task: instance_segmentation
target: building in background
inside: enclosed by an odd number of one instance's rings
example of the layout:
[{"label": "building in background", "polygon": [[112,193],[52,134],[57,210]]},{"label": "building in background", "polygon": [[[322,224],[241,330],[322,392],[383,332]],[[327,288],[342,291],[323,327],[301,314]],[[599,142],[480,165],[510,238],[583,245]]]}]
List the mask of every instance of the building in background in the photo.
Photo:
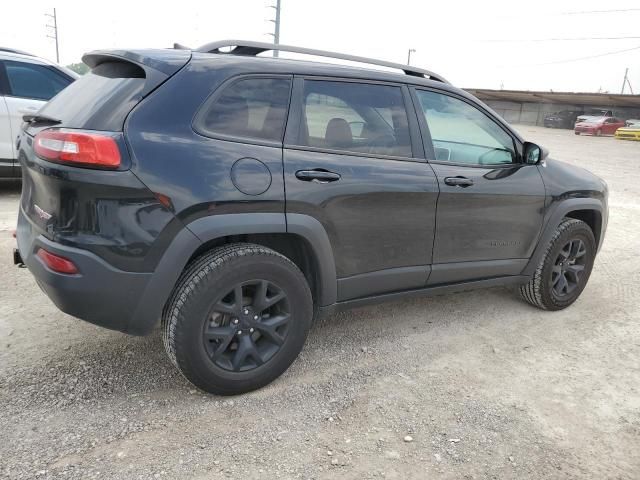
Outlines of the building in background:
[{"label": "building in background", "polygon": [[611,110],[615,116],[624,120],[631,118],[640,118],[640,95],[600,93],[549,92],[531,91],[501,90],[479,89],[468,88],[467,91],[482,100],[500,115],[509,123],[531,125],[543,125],[545,116],[559,111],[581,111],[587,113],[596,110]]}]

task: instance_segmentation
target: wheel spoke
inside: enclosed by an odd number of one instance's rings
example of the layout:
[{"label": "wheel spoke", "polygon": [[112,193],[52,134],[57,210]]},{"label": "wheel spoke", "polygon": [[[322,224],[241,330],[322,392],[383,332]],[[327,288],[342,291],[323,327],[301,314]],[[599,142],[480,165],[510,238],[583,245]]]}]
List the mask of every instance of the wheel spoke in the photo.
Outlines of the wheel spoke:
[{"label": "wheel spoke", "polygon": [[232,315],[237,315],[238,313],[236,306],[236,304],[231,304],[224,302],[221,300],[214,305],[213,309],[215,312]]},{"label": "wheel spoke", "polygon": [[[234,338],[234,330],[230,327],[212,327],[207,330],[208,332],[212,330],[217,330],[219,331],[210,333],[208,338],[217,339],[223,340],[219,343],[218,343],[213,353],[212,358],[215,361],[220,358],[223,353],[228,349]],[[223,335],[222,329],[225,329],[227,331],[227,335]],[[205,338],[207,338],[207,333],[205,333]]]},{"label": "wheel spoke", "polygon": [[256,312],[262,312],[273,306],[286,297],[283,291],[279,291],[274,295],[270,297],[268,295],[268,291],[269,283],[266,281],[261,281],[256,288],[256,291],[253,302],[253,307]]},{"label": "wheel spoke", "polygon": [[234,328],[230,326],[224,326],[222,327],[219,326],[215,327],[209,327],[205,330],[204,335],[206,339],[216,340],[225,339],[230,336],[232,338],[235,332]]},{"label": "wheel spoke", "polygon": [[585,269],[584,265],[574,264],[575,265],[568,266],[566,270],[566,274],[570,275],[572,280],[577,284],[579,280],[579,274]]},{"label": "wheel spoke", "polygon": [[559,280],[556,287],[556,291],[560,294],[565,294],[568,288],[568,283],[566,278],[564,274],[559,275]]},{"label": "wheel spoke", "polygon": [[278,328],[288,323],[290,318],[288,314],[283,314],[263,320],[263,321],[256,325],[256,328],[267,338],[273,343],[280,346],[284,343],[284,337],[276,331]]},{"label": "wheel spoke", "polygon": [[555,288],[563,276],[564,275],[560,272],[558,272],[556,276],[552,279],[552,286]]},{"label": "wheel spoke", "polygon": [[239,371],[244,365],[247,359],[251,357],[257,366],[264,364],[263,360],[250,336],[247,335],[240,337],[238,347],[232,359],[232,366],[235,371]]}]

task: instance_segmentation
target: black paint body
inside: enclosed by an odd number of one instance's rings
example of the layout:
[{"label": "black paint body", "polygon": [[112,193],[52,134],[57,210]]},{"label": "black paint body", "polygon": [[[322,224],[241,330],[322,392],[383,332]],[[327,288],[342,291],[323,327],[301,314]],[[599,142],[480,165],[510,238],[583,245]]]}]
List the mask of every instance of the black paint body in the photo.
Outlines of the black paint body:
[{"label": "black paint body", "polygon": [[[601,243],[607,220],[606,185],[591,173],[550,160],[536,166],[520,163],[493,168],[435,162],[428,129],[414,108],[413,88],[428,88],[459,97],[487,113],[512,136],[520,157],[524,140],[483,103],[451,85],[412,76],[322,64],[276,59],[161,51],[103,52],[87,57],[90,65],[124,58],[146,71],[146,82],[123,100],[135,105],[120,128],[119,146],[125,161],[118,171],[103,171],[55,164],[35,157],[32,138],[41,127],[30,126],[22,135],[20,155],[24,183],[17,236],[21,256],[46,292],[62,310],[86,320],[132,334],[146,334],[153,328],[180,274],[193,256],[212,246],[235,241],[258,241],[279,250],[301,252],[296,258],[314,286],[314,302],[325,311],[407,293],[429,293],[461,288],[527,281],[556,225],[567,215],[592,218],[597,240]],[[410,159],[317,150],[296,145],[302,82],[312,76],[346,81],[381,82],[401,87],[406,104],[413,155]],[[292,98],[283,142],[202,136],[192,128],[199,107],[229,79],[253,75],[291,78]],[[40,247],[75,261],[81,273],[71,276],[50,272],[35,254]],[[339,181],[324,184],[299,180],[296,171],[322,169],[339,174]],[[460,175],[474,180],[469,188],[446,185],[443,178]],[[35,207],[51,216],[40,217]]]}]

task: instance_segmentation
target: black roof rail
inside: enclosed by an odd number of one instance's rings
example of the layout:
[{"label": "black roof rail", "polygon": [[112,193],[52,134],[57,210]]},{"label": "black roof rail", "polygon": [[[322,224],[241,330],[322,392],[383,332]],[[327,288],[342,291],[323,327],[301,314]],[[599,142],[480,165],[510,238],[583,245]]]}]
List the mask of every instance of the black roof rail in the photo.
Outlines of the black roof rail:
[{"label": "black roof rail", "polygon": [[[210,42],[194,50],[198,52],[221,54],[225,54],[255,56],[263,52],[276,50],[278,51],[294,53],[338,59],[402,70],[407,75],[422,77],[445,83],[449,83],[445,78],[433,72],[423,69],[407,65],[390,62],[364,57],[340,53],[306,48],[286,45],[261,42],[238,40],[220,40],[222,41]],[[176,43],[173,48],[183,49],[185,47]],[[221,50],[221,48],[233,47],[230,51],[226,52]]]},{"label": "black roof rail", "polygon": [[0,47],[0,52],[4,52],[11,53],[19,54],[33,57],[34,55],[30,53],[15,49],[12,48]]}]

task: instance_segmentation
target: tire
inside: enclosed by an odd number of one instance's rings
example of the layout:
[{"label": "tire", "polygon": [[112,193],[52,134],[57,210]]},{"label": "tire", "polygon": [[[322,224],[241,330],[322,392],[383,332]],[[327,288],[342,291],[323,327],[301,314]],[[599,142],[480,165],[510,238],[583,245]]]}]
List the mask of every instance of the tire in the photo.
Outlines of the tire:
[{"label": "tire", "polygon": [[580,135],[580,132],[574,131],[575,135]]},{"label": "tire", "polygon": [[262,246],[253,244],[233,244],[220,247],[203,254],[190,264],[180,278],[174,291],[163,312],[162,326],[165,349],[172,362],[191,383],[206,392],[223,395],[234,395],[258,389],[280,376],[294,361],[304,345],[313,318],[313,303],[311,293],[305,277],[295,264],[281,254]]},{"label": "tire", "polygon": [[[530,281],[519,288],[520,296],[530,304],[545,310],[561,310],[575,302],[582,292],[588,281],[592,269],[596,251],[596,245],[595,238],[591,229],[585,222],[569,218],[565,218],[556,229],[538,266]],[[574,248],[577,255],[580,243],[584,246],[584,253],[572,261],[566,258],[567,245],[571,245],[568,250],[570,254]],[[569,284],[577,277],[577,281],[572,288]],[[566,293],[562,285],[567,282]],[[575,272],[582,267],[581,271]],[[565,278],[564,282],[560,276]]]}]

